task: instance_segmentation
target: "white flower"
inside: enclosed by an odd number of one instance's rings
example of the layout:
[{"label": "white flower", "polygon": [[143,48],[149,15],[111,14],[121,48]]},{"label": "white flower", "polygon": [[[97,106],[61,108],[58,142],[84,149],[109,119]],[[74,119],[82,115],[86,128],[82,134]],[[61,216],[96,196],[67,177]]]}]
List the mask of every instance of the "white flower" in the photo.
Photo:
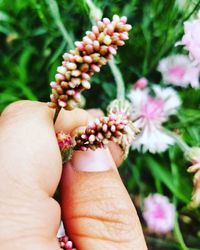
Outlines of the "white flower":
[{"label": "white flower", "polygon": [[172,55],[161,60],[158,66],[158,71],[160,71],[162,75],[163,79],[166,84],[170,84],[183,87],[187,87],[190,85],[194,88],[195,88],[199,87],[199,76],[200,70],[198,66],[193,65],[188,57],[188,56],[187,56],[179,54],[175,55]]},{"label": "white flower", "polygon": [[175,114],[177,110],[181,103],[179,98],[175,90],[169,87],[167,88],[163,88],[154,85],[153,89],[155,96],[151,96],[148,89],[141,90],[137,89],[132,90],[129,94],[129,99],[131,100],[133,111],[132,118],[136,127],[141,129],[142,131],[140,135],[133,141],[132,148],[143,152],[150,151],[151,153],[162,152],[166,150],[168,146],[174,143],[173,138],[168,135],[164,130],[162,123],[167,121],[170,115]]},{"label": "white flower", "polygon": [[200,65],[200,43],[199,39],[200,35],[200,10],[198,13],[198,17],[197,19],[189,20],[185,22],[184,23],[184,34],[181,41],[177,42],[176,45],[184,45],[186,50],[188,50],[190,58],[194,61],[194,64]]}]

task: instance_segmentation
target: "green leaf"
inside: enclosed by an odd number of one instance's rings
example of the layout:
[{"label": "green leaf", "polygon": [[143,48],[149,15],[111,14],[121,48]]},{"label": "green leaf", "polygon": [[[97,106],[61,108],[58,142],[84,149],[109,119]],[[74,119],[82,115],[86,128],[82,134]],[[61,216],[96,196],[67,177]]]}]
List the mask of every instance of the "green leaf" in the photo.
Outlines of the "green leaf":
[{"label": "green leaf", "polygon": [[[149,157],[146,158],[146,164],[154,178],[158,178],[176,197],[180,200],[185,203],[187,203],[191,200],[190,199],[189,195],[185,192],[185,188],[183,188],[186,184],[182,182],[181,182],[179,186],[176,186],[174,183],[172,174],[165,166],[161,166],[156,160],[149,156]],[[182,185],[184,186],[181,186]]]}]

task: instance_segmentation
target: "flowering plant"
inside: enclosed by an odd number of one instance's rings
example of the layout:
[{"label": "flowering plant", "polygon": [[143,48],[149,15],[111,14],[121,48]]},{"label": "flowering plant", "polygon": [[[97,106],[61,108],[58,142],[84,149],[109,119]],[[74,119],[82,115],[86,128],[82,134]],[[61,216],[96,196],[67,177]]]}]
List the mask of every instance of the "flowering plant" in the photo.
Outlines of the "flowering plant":
[{"label": "flowering plant", "polygon": [[[86,127],[80,128],[68,135],[59,130],[57,137],[64,161],[70,157],[74,150],[93,150],[107,145],[108,141],[113,141],[120,146],[126,159],[120,171],[122,178],[132,197],[142,221],[146,239],[150,249],[199,249],[200,184],[199,151],[200,144],[199,107],[200,96],[199,35],[200,27],[199,16],[200,4],[198,0],[154,1],[130,1],[94,1],[88,0],[67,2],[58,0],[34,1],[8,1],[0,1],[0,35],[1,39],[0,106],[1,111],[9,103],[20,99],[49,100],[49,91],[46,84],[51,81],[51,95],[49,105],[56,112],[55,121],[60,109],[70,110],[77,107],[98,108],[104,111],[105,115],[93,119]],[[63,234],[59,240],[62,248],[73,249],[72,242]],[[105,16],[114,17],[110,20],[102,17],[102,11]],[[130,145],[129,156],[126,156]],[[63,53],[63,61],[59,61]],[[20,22],[14,21],[20,18]],[[127,18],[133,29],[127,22]]]}]

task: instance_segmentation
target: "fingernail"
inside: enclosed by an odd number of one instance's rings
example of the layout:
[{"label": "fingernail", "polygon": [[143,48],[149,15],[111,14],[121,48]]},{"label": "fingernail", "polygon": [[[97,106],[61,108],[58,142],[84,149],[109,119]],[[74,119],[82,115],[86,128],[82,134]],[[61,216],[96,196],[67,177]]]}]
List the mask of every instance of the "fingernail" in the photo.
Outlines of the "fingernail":
[{"label": "fingernail", "polygon": [[90,150],[89,150],[85,152],[80,151],[76,151],[73,155],[71,163],[72,163],[72,166],[75,170],[85,172],[99,172],[106,171],[110,169],[116,168],[115,164],[111,155],[108,149],[98,149],[94,151]]}]

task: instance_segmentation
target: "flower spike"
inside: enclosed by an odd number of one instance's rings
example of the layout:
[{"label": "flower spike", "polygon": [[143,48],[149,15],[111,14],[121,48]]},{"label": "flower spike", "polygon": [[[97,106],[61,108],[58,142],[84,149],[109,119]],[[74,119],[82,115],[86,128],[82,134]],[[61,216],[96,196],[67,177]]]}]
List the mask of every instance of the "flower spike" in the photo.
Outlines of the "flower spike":
[{"label": "flower spike", "polygon": [[114,100],[108,108],[109,113],[108,116],[99,118],[94,121],[89,123],[88,127],[79,129],[78,133],[75,137],[75,144],[74,149],[77,150],[87,151],[89,149],[93,150],[104,147],[108,144],[109,141],[112,141],[120,145],[122,149],[124,154],[124,159],[127,156],[130,145],[135,138],[135,137],[140,131],[134,127],[133,123],[129,120],[131,112],[130,105],[128,101],[124,100]]},{"label": "flower spike", "polygon": [[81,101],[81,92],[85,90],[90,89],[90,78],[95,72],[99,72],[101,67],[106,64],[108,60],[112,58],[113,55],[115,55],[119,46],[123,46],[125,43],[124,41],[128,39],[128,32],[132,28],[130,24],[126,24],[128,18],[114,15],[112,21],[104,17],[102,21],[98,21],[96,25],[92,27],[92,31],[87,31],[82,41],[75,42],[76,49],[70,51],[70,52],[63,55],[63,59],[62,65],[57,68],[57,73],[55,76],[55,81],[51,82],[50,85],[52,89],[52,93],[50,96],[51,101],[49,104],[50,107],[55,108],[63,108],[70,110],[77,106]]}]

